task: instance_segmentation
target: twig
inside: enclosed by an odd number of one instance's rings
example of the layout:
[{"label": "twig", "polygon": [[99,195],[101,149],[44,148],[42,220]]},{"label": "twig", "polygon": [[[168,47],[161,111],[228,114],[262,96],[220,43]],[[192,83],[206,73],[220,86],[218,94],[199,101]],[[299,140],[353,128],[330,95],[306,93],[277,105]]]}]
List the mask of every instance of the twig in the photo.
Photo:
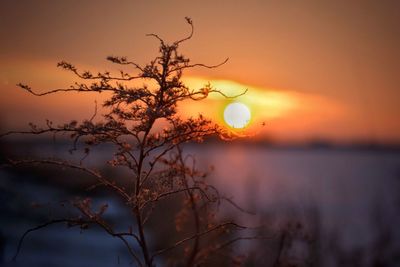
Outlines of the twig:
[{"label": "twig", "polygon": [[14,166],[18,165],[35,164],[47,164],[60,166],[83,171],[95,177],[104,185],[108,186],[113,189],[117,192],[126,200],[130,200],[130,196],[121,188],[115,184],[116,183],[111,182],[102,176],[97,172],[88,168],[84,167],[80,165],[75,165],[71,163],[64,161],[60,161],[47,159],[43,159],[41,160],[21,160],[15,161],[9,160],[9,163]]},{"label": "twig", "polygon": [[198,237],[204,236],[205,235],[216,230],[229,226],[231,226],[235,227],[239,229],[247,229],[247,227],[243,226],[240,225],[233,222],[226,222],[228,223],[223,223],[213,227],[207,230],[202,232],[183,239],[177,242],[173,245],[163,249],[157,251],[153,254],[152,258],[154,258],[158,256],[163,253],[164,253],[181,245],[186,242]]}]

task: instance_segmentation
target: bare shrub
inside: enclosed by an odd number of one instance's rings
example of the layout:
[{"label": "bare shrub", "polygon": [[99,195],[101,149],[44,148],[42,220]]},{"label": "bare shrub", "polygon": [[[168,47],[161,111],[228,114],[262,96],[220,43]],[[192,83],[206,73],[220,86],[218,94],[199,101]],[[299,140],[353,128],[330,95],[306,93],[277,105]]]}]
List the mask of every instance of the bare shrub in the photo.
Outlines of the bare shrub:
[{"label": "bare shrub", "polygon": [[[184,71],[194,67],[215,68],[227,62],[227,59],[218,65],[195,64],[177,51],[181,44],[193,36],[193,24],[190,18],[185,18],[192,30],[188,36],[169,45],[157,34],[148,34],[159,41],[159,54],[147,64],[142,66],[124,57],[110,56],[106,58],[113,63],[134,69],[129,71],[120,71],[117,76],[109,72],[94,73],[87,71],[80,71],[73,65],[64,61],[58,63],[58,67],[73,73],[80,80],[67,88],[60,88],[38,93],[27,85],[19,83],[19,87],[36,96],[45,96],[50,94],[74,92],[83,93],[108,93],[109,97],[102,104],[102,111],[107,111],[100,117],[97,110],[91,118],[80,122],[74,120],[61,125],[54,125],[50,120],[42,127],[32,124],[30,130],[23,132],[9,132],[5,134],[53,135],[66,134],[72,139],[72,151],[80,150],[88,157],[94,147],[105,144],[111,144],[113,148],[112,158],[107,163],[110,167],[129,170],[126,184],[121,177],[108,177],[107,174],[86,165],[84,159],[76,162],[53,158],[9,160],[8,165],[51,165],[62,168],[74,169],[94,178],[97,182],[89,188],[105,187],[121,200],[132,215],[132,227],[120,232],[103,217],[107,212],[108,204],[94,208],[90,198],[73,199],[67,204],[79,211],[76,216],[53,219],[26,231],[20,241],[17,254],[21,248],[22,242],[27,234],[52,224],[65,223],[70,227],[78,227],[84,230],[92,225],[96,225],[112,236],[121,241],[137,266],[155,266],[155,262],[158,257],[166,264],[184,266],[196,266],[211,259],[211,254],[227,249],[237,241],[256,238],[256,236],[240,236],[234,233],[247,228],[229,220],[223,221],[216,215],[218,205],[224,201],[240,209],[237,205],[220,194],[217,189],[206,182],[207,173],[196,168],[195,159],[184,154],[181,145],[187,142],[200,142],[209,136],[218,136],[224,139],[232,138],[232,134],[211,121],[201,116],[184,119],[176,112],[178,103],[185,100],[200,101],[215,93],[231,98],[208,84],[196,90],[187,87],[181,80]],[[180,238],[167,246],[161,242],[150,244],[146,230],[147,224],[162,203],[171,198],[176,198],[181,204],[181,209],[175,216],[175,236]],[[146,85],[137,86],[138,82],[157,84],[154,88]],[[240,261],[236,257],[232,262],[239,265]],[[184,230],[185,237],[178,233]]]}]

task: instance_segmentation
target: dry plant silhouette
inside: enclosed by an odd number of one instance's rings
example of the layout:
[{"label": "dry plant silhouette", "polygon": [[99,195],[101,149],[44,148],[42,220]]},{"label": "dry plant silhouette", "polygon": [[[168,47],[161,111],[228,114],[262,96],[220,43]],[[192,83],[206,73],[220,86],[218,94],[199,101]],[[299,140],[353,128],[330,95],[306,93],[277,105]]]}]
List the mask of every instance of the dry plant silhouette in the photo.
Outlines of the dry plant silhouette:
[{"label": "dry plant silhouette", "polygon": [[[194,64],[187,58],[179,53],[179,45],[192,38],[194,28],[191,18],[185,18],[192,30],[187,37],[169,44],[157,34],[148,34],[159,41],[159,54],[149,63],[142,66],[124,57],[110,56],[106,59],[115,64],[133,68],[134,71],[122,71],[115,76],[109,72],[95,73],[87,71],[81,72],[73,65],[64,61],[58,63],[58,67],[71,72],[82,82],[75,82],[70,88],[61,88],[43,92],[37,92],[27,85],[19,83],[19,87],[36,96],[68,92],[91,93],[109,93],[109,98],[104,101],[102,110],[106,110],[99,120],[97,106],[93,117],[82,122],[73,120],[63,125],[55,125],[49,120],[43,128],[32,123],[29,131],[14,131],[4,134],[54,135],[67,134],[72,140],[72,151],[80,150],[88,157],[94,147],[104,144],[111,144],[114,152],[108,164],[114,168],[128,169],[122,176],[128,176],[127,183],[118,177],[108,177],[107,174],[87,166],[84,158],[75,162],[55,158],[33,159],[10,159],[7,164],[12,166],[27,165],[53,165],[60,168],[77,170],[94,178],[97,182],[91,186],[90,191],[104,186],[120,198],[132,216],[132,226],[124,230],[119,229],[107,221],[107,203],[95,208],[90,198],[75,199],[63,204],[78,211],[75,216],[54,218],[25,232],[18,245],[16,257],[20,251],[25,237],[30,233],[53,224],[66,223],[68,227],[78,227],[83,230],[96,225],[123,243],[136,266],[153,266],[157,264],[179,266],[199,266],[221,251],[228,249],[238,241],[261,238],[258,234],[251,235],[249,228],[217,216],[218,207],[223,201],[244,212],[246,212],[228,198],[220,194],[216,188],[206,182],[207,172],[199,170],[193,157],[185,154],[181,145],[187,142],[200,142],[207,136],[218,136],[224,139],[233,137],[231,133],[201,115],[185,119],[181,118],[177,112],[178,103],[185,100],[202,101],[212,92],[231,98],[208,84],[197,90],[186,87],[181,79],[184,71],[190,68],[200,67],[212,69],[223,65],[228,59],[217,65]],[[175,215],[175,226],[176,232],[171,234],[177,237],[172,243],[166,244],[155,237],[149,239],[146,225],[163,202],[175,197],[183,208]],[[157,86],[137,86],[129,83],[136,81],[155,83]],[[183,228],[186,235],[178,234]],[[246,235],[237,234],[245,231]],[[233,262],[239,264],[237,258]]]}]

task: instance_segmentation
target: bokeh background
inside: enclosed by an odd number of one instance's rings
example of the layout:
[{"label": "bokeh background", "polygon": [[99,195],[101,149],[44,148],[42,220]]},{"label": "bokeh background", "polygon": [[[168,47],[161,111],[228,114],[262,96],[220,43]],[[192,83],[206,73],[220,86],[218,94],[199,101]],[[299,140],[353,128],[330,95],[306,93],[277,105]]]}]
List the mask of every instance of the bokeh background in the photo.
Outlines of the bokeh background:
[{"label": "bokeh background", "polygon": [[[39,92],[68,86],[75,80],[72,75],[57,68],[56,63],[64,59],[81,69],[94,71],[119,70],[104,59],[110,55],[126,56],[142,65],[156,57],[158,43],[145,35],[153,32],[172,42],[187,35],[189,29],[183,18],[188,15],[194,21],[195,33],[192,39],[181,46],[181,51],[195,63],[217,64],[229,58],[227,63],[216,69],[193,68],[184,74],[184,82],[192,88],[199,88],[208,82],[231,96],[248,89],[246,94],[236,99],[249,107],[253,116],[248,127],[239,133],[244,137],[231,143],[212,139],[202,144],[187,144],[186,152],[196,155],[201,166],[216,166],[211,179],[223,191],[240,203],[256,211],[258,215],[250,221],[266,221],[273,225],[304,225],[301,230],[296,229],[286,256],[294,265],[313,257],[314,266],[398,266],[400,258],[399,250],[400,160],[399,85],[400,53],[399,2],[392,1],[116,1],[18,1],[2,0],[0,7],[0,131],[28,129],[28,122],[44,124],[46,118],[58,123],[91,118],[95,101],[101,103],[105,95],[66,94],[35,97],[16,87],[18,82],[27,83]],[[109,266],[130,263],[117,242],[95,230],[81,234],[79,230],[51,227],[33,235],[28,239],[17,263],[10,262],[20,236],[28,228],[57,212],[58,202],[80,193],[80,189],[88,184],[79,175],[57,170],[37,169],[1,169],[0,262],[12,266]],[[62,138],[55,142],[48,139],[15,136],[1,139],[2,159],[12,156],[29,157],[43,156],[80,157],[68,153],[68,143]],[[180,109],[181,116],[193,116],[201,113],[224,126],[222,116],[224,107],[232,101],[213,94],[206,101],[181,104]],[[252,252],[250,266],[269,266],[271,259],[270,244],[266,243]],[[111,201],[112,215],[115,221],[128,220],[119,203],[100,192],[94,196],[98,202]],[[105,147],[87,161],[100,168],[108,153]],[[314,237],[312,245],[304,238],[308,234]],[[243,245],[243,250],[252,250],[252,245]]]}]

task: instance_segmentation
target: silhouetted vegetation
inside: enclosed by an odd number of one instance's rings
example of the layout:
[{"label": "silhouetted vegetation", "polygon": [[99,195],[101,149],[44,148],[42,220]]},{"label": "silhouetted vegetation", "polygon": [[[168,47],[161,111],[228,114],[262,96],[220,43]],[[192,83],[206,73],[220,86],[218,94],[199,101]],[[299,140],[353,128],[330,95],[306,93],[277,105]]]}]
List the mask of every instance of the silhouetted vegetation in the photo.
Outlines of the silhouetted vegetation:
[{"label": "silhouetted vegetation", "polygon": [[[110,56],[106,59],[122,67],[132,68],[127,71],[121,70],[116,76],[110,72],[100,72],[96,74],[89,71],[81,71],[73,65],[64,61],[58,63],[58,67],[73,73],[79,79],[71,87],[39,92],[24,84],[19,84],[20,87],[35,96],[45,96],[50,94],[75,92],[82,93],[109,93],[100,110],[97,106],[92,117],[81,122],[73,120],[60,126],[47,119],[45,127],[30,123],[30,130],[6,133],[13,134],[68,136],[72,139],[71,153],[83,153],[83,158],[72,160],[53,158],[34,158],[9,160],[8,164],[14,166],[35,165],[37,169],[44,164],[49,171],[55,168],[75,170],[74,174],[90,180],[89,191],[100,190],[101,186],[112,192],[121,201],[132,217],[131,223],[123,229],[107,219],[108,203],[93,204],[89,193],[85,196],[61,203],[62,208],[77,210],[72,215],[53,218],[26,231],[19,242],[16,257],[21,249],[24,239],[30,232],[41,229],[53,224],[65,223],[69,227],[78,227],[83,231],[95,225],[124,244],[127,252],[137,266],[155,266],[158,261],[164,266],[198,266],[203,263],[212,260],[222,263],[227,261],[222,257],[212,258],[214,254],[226,251],[237,241],[257,238],[257,236],[240,236],[235,233],[247,228],[232,221],[217,216],[219,203],[225,202],[241,210],[234,202],[220,194],[216,188],[206,182],[207,173],[198,169],[194,157],[184,153],[181,146],[185,142],[200,142],[209,136],[218,136],[225,139],[232,137],[230,133],[201,115],[184,119],[177,113],[177,104],[182,101],[200,101],[215,93],[231,98],[208,84],[199,89],[188,88],[181,80],[184,70],[195,67],[214,68],[224,64],[227,60],[213,66],[193,63],[179,52],[180,45],[191,38],[193,33],[193,24],[190,18],[185,18],[191,29],[189,36],[169,44],[156,34],[148,34],[159,41],[159,54],[146,65],[140,65],[124,57]],[[113,156],[107,161],[108,167],[97,170],[85,163],[87,158],[95,148],[104,145],[112,146]],[[153,238],[148,238],[150,227]],[[109,170],[120,169],[120,173]],[[106,113],[99,116],[99,110]]]}]

